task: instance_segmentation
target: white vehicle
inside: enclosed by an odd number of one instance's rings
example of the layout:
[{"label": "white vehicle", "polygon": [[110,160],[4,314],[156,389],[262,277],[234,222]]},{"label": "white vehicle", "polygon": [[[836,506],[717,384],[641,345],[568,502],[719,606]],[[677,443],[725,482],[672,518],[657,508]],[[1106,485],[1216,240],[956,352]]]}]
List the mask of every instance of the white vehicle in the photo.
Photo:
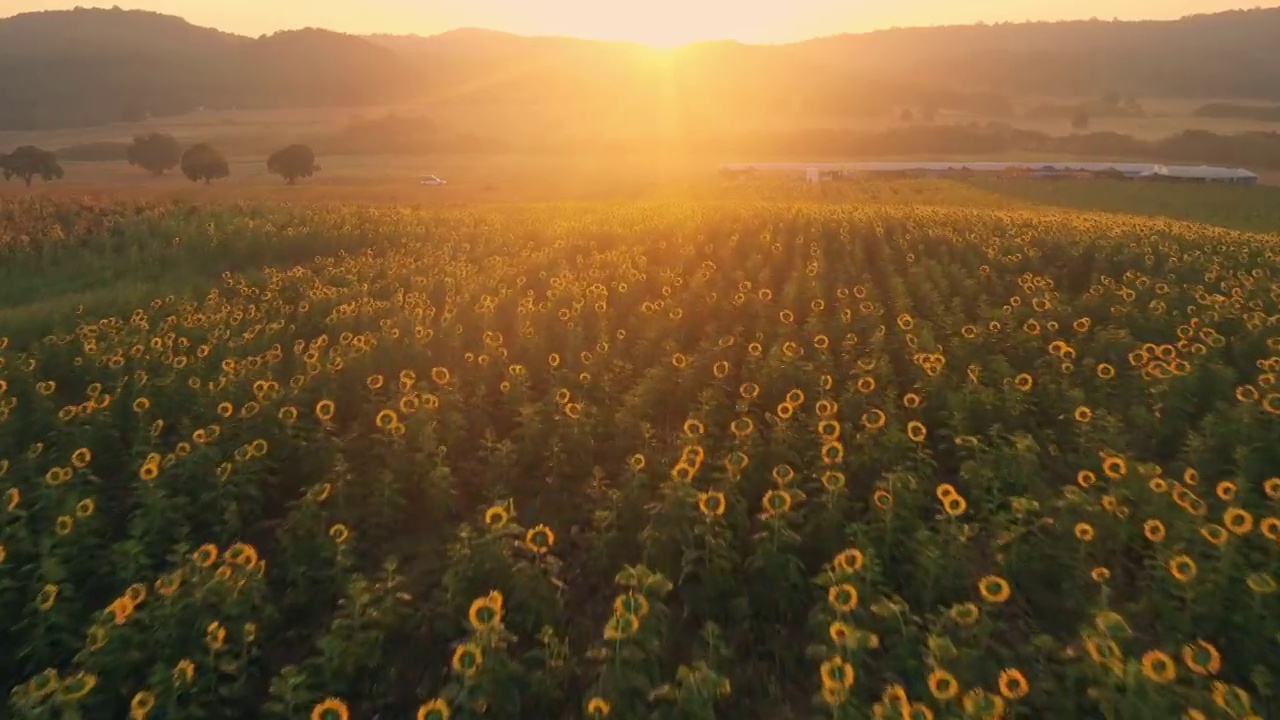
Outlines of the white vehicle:
[{"label": "white vehicle", "polygon": [[427,175],[420,178],[420,184],[426,186],[442,186],[447,184],[446,181],[434,175]]}]

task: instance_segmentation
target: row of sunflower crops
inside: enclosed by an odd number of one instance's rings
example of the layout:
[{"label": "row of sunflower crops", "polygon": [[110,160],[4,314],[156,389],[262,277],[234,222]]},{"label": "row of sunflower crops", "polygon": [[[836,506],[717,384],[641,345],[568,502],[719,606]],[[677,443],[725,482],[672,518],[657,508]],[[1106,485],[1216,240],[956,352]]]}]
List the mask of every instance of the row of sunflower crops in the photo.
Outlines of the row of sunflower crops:
[{"label": "row of sunflower crops", "polygon": [[[409,208],[98,205],[33,201],[0,214],[0,277],[45,289],[42,297],[1,290],[0,359],[0,671],[9,718],[166,719],[733,718],[1239,718],[1280,717],[1280,387],[1280,237],[1163,220],[1064,211],[750,203],[516,207],[426,212]],[[136,304],[138,276],[155,292]]]}]

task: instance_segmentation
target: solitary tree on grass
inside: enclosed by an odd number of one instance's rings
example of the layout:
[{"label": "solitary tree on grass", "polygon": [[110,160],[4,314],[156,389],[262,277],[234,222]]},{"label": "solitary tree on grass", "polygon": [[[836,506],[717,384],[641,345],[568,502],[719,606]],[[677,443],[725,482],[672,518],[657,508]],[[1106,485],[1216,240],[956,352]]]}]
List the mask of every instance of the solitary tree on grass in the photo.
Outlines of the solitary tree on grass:
[{"label": "solitary tree on grass", "polygon": [[57,161],[54,153],[29,145],[20,147],[7,155],[0,154],[0,171],[6,181],[14,177],[21,178],[29,188],[34,178],[38,177],[47,182],[64,177],[64,172]]},{"label": "solitary tree on grass", "polygon": [[290,185],[294,184],[298,178],[306,178],[321,170],[320,166],[316,163],[314,152],[307,145],[294,144],[272,154],[267,161],[268,172],[281,176]]},{"label": "solitary tree on grass", "polygon": [[130,165],[138,166],[158,176],[178,166],[182,155],[182,150],[177,140],[170,135],[157,132],[136,136],[127,150],[127,158]]},{"label": "solitary tree on grass", "polygon": [[213,147],[205,143],[199,143],[189,148],[183,153],[180,163],[183,174],[194,183],[202,180],[207,184],[217,179],[223,179],[230,175],[229,164],[223,155]]}]

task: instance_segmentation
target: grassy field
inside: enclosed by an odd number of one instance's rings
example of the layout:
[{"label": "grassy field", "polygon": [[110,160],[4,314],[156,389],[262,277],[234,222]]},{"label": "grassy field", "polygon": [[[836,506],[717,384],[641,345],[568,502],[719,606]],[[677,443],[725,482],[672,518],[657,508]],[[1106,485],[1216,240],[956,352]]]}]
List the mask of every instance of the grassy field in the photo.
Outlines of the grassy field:
[{"label": "grassy field", "polygon": [[[453,187],[411,208],[398,196],[350,198],[351,184],[272,187],[238,175],[237,184],[133,196],[105,184],[88,200],[64,189],[0,203],[0,521],[0,677],[11,718],[219,719],[854,718],[1268,718],[1278,716],[1280,543],[1280,334],[1280,209],[1275,189],[1019,181],[713,185],[692,175],[679,183],[650,166],[652,186],[594,188],[584,167],[579,200],[541,203],[534,171],[487,203]],[[402,160],[406,176],[440,169]]]}]

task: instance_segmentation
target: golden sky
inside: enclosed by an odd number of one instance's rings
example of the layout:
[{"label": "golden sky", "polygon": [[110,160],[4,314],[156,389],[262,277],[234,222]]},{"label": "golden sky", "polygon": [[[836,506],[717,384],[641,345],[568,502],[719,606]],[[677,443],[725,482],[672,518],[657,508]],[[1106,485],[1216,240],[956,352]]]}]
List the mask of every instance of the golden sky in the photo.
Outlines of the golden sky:
[{"label": "golden sky", "polygon": [[560,35],[672,45],[701,40],[730,39],[751,42],[787,42],[816,36],[900,26],[1081,18],[1170,19],[1189,14],[1255,6],[1259,1],[1217,0],[894,0],[890,3],[861,0],[149,0],[100,3],[54,0],[2,0],[0,14],[95,5],[145,9],[182,16],[194,23],[248,35],[309,26],[355,33],[385,32],[431,34],[459,27],[480,27],[532,35]]}]

